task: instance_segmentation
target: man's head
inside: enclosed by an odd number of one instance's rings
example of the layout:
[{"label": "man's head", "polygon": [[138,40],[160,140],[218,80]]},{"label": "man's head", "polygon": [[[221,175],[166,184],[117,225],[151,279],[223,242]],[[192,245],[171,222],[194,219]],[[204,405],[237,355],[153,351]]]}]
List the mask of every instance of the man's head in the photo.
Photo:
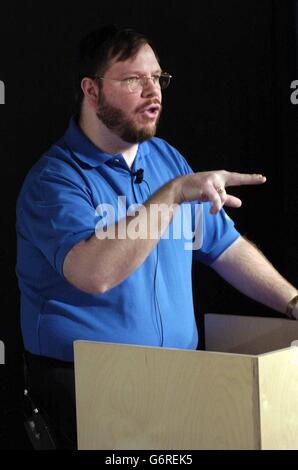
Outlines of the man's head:
[{"label": "man's head", "polygon": [[143,35],[130,29],[118,29],[114,26],[107,26],[91,33],[80,42],[76,94],[77,103],[79,112],[86,113],[92,113],[112,132],[127,142],[134,143],[141,142],[155,135],[157,125],[161,110],[161,87],[166,87],[170,79],[167,75],[160,77],[162,73],[157,55],[152,42]]}]

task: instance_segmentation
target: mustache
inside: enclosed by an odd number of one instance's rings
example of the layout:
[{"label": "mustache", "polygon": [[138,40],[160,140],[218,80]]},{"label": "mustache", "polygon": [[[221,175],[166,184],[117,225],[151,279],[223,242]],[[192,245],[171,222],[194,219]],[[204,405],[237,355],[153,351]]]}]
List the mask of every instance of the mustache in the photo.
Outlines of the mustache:
[{"label": "mustache", "polygon": [[147,108],[148,106],[157,105],[161,107],[159,108],[162,108],[160,100],[156,99],[150,99],[152,100],[148,100],[145,104],[135,109],[136,113],[141,112]]}]

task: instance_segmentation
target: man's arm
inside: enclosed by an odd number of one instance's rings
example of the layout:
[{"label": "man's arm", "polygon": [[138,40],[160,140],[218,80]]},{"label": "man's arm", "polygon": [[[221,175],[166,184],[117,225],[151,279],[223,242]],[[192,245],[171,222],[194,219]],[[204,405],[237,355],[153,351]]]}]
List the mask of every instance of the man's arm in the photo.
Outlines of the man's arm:
[{"label": "man's arm", "polygon": [[[100,230],[88,240],[84,240],[75,245],[65,257],[63,268],[64,275],[71,284],[88,293],[98,294],[104,293],[124,280],[139,266],[143,263],[155,246],[171,221],[175,212],[176,207],[174,203],[175,198],[173,185],[168,184],[150,198],[137,216],[128,216],[109,226],[106,236],[104,230]],[[150,204],[167,207],[168,211],[161,211],[153,221],[150,217]],[[130,236],[130,224],[134,224],[138,219],[138,231],[139,235],[137,239]]]},{"label": "man's arm", "polygon": [[[65,257],[63,268],[64,275],[68,281],[76,287],[88,293],[103,293],[117,285],[125,279],[144,262],[155,246],[172,220],[176,206],[184,202],[195,201],[209,201],[213,203],[211,213],[216,215],[224,204],[231,207],[241,207],[241,200],[226,193],[224,187],[255,184],[261,184],[266,181],[265,177],[258,175],[249,175],[229,172],[222,170],[218,171],[197,173],[180,176],[167,183],[148,200],[139,215],[122,219],[117,223],[110,226],[110,232],[115,233],[115,237],[103,237],[99,240],[100,233],[75,245]],[[140,236],[136,239],[129,236],[129,225],[134,222],[137,216]],[[169,210],[160,210],[160,216],[155,218],[150,217],[150,205],[169,208]],[[124,233],[124,237],[118,235]]]},{"label": "man's arm", "polygon": [[[243,237],[239,237],[211,266],[217,273],[234,287],[247,296],[279,312],[284,313],[290,300],[298,294],[297,289],[281,276],[278,272],[261,252],[250,242]],[[293,311],[293,315],[298,319],[298,305],[296,305]]]}]

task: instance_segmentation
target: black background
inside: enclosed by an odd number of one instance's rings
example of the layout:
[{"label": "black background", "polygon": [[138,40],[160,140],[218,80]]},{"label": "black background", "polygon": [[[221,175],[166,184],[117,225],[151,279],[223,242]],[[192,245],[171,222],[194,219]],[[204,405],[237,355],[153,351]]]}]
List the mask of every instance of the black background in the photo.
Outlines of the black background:
[{"label": "black background", "polygon": [[[150,1],[101,2],[90,0],[86,2],[13,2],[1,4],[0,53],[0,78],[5,84],[5,105],[0,106],[1,204],[1,237],[0,260],[2,271],[1,296],[0,338],[6,345],[6,365],[0,366],[0,449],[30,448],[22,427],[22,416],[19,410],[22,390],[21,367],[22,344],[19,328],[19,297],[15,274],[15,201],[25,174],[44,151],[64,133],[73,110],[72,91],[72,65],[75,45],[82,36],[93,28],[112,22],[137,29],[153,38],[159,51],[163,69],[174,76],[173,82],[164,95],[164,110],[158,134],[177,148],[187,159],[194,170],[224,169],[241,172],[259,172],[267,176],[268,182],[260,187],[235,188],[232,192],[243,199],[243,207],[239,210],[227,210],[240,232],[255,242],[283,275],[294,284],[298,285],[297,199],[298,163],[297,120],[298,106],[290,103],[290,83],[298,78],[295,37],[295,1],[263,0],[200,0],[196,2]],[[193,279],[194,297],[198,322],[202,330],[204,312],[267,315],[279,315],[248,299],[230,287],[211,270],[200,265],[194,267]]]}]

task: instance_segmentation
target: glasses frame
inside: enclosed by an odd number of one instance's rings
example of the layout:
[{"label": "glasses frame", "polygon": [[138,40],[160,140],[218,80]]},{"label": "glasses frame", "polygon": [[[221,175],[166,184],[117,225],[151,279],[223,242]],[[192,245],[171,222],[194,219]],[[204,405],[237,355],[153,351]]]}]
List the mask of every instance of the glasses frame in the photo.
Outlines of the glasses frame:
[{"label": "glasses frame", "polygon": [[145,86],[147,86],[149,80],[153,80],[152,81],[155,86],[159,86],[161,90],[162,90],[166,89],[169,85],[173,76],[166,72],[162,72],[159,76],[159,81],[161,77],[169,79],[166,85],[163,88],[158,80],[158,83],[154,83],[154,76],[146,76],[146,75],[138,77],[134,77],[134,79],[138,79],[137,83],[136,88],[130,88],[129,80],[131,80],[131,78],[119,79],[114,79],[105,77],[101,77],[95,74],[92,78],[96,80],[104,80],[119,83],[126,86],[130,93],[136,93],[140,90],[142,89],[143,90]]}]

